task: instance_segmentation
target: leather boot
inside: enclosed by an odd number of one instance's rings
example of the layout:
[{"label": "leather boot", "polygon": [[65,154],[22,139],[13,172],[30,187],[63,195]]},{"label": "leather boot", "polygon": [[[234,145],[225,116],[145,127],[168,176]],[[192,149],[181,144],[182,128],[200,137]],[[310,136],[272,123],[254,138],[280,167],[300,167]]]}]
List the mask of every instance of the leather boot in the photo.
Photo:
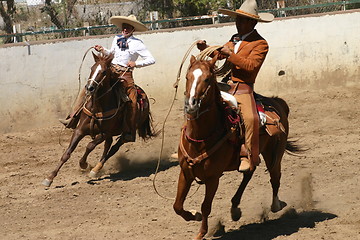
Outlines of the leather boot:
[{"label": "leather boot", "polygon": [[67,128],[75,129],[77,126],[79,119],[79,117],[77,116],[75,117],[68,117],[65,119],[59,119],[60,123],[61,123]]},{"label": "leather boot", "polygon": [[239,172],[246,172],[250,170],[250,162],[248,158],[244,157],[243,156],[240,160]]},{"label": "leather boot", "polygon": [[70,123],[71,119],[69,118],[65,119],[59,119],[60,123],[62,123],[65,127]]}]

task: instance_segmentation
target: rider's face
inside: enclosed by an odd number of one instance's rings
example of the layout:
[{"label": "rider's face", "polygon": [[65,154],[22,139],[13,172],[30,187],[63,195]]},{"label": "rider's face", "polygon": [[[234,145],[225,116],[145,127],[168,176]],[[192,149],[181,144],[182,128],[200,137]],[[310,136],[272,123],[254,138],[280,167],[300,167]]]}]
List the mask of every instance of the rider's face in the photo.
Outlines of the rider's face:
[{"label": "rider's face", "polygon": [[122,34],[124,37],[128,37],[131,36],[134,30],[134,27],[126,23],[123,23],[122,28]]},{"label": "rider's face", "polygon": [[246,34],[252,31],[254,28],[257,22],[257,21],[246,17],[238,16],[236,18],[236,26],[239,34],[242,35]]}]

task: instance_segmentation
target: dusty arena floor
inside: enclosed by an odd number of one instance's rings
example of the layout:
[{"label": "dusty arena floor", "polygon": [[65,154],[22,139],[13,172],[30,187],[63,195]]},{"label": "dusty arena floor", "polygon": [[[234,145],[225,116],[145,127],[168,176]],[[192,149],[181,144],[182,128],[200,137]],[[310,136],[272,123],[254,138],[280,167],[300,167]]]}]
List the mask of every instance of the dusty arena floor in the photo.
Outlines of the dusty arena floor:
[{"label": "dusty arena floor", "polygon": [[[182,240],[194,237],[200,226],[200,222],[186,222],[172,210],[173,201],[165,199],[156,194],[153,187],[154,174],[161,145],[161,137],[145,142],[140,141],[123,146],[115,157],[110,159],[97,179],[90,179],[87,172],[79,169],[78,162],[90,137],[83,140],[70,159],[64,166],[50,188],[41,185],[42,180],[56,167],[72,133],[59,125],[48,128],[0,135],[1,166],[0,173],[0,205],[1,209],[0,228],[0,239],[98,239],[141,239],[152,240],[167,239]],[[242,175],[236,172],[226,173],[221,179],[219,189],[215,197],[210,218],[210,230],[207,238],[228,239],[284,240],[323,239],[329,240],[360,239],[360,119],[359,115],[360,97],[360,89],[335,88],[325,91],[300,92],[295,94],[278,95],[287,101],[290,106],[290,137],[297,140],[306,151],[301,157],[285,154],[282,166],[282,182],[279,197],[288,204],[283,210],[275,214],[270,212],[271,196],[271,188],[268,174],[262,162],[245,192],[241,205],[243,216],[238,222],[232,222],[230,215],[230,201],[240,182]],[[161,163],[161,167],[156,179],[156,187],[161,195],[171,198],[175,196],[179,167],[176,161],[169,157],[176,149],[182,121],[183,121],[180,98],[166,125],[164,154]],[[200,210],[205,187],[201,186],[197,192],[185,202],[185,208]],[[168,107],[153,106],[153,116],[159,130]],[[88,162],[94,166],[102,150],[101,146],[90,155]],[[193,185],[190,195],[195,192],[197,185]]]}]

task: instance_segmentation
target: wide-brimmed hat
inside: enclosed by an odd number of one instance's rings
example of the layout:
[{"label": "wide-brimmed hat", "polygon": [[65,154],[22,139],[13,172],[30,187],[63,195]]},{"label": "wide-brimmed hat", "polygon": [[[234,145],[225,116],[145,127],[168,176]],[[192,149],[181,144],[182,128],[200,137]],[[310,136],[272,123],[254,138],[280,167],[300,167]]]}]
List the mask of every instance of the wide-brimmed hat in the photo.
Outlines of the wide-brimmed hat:
[{"label": "wide-brimmed hat", "polygon": [[273,21],[274,17],[274,15],[270,13],[258,13],[258,9],[257,5],[256,0],[245,0],[241,6],[240,7],[240,8],[234,11],[225,9],[219,9],[218,11],[221,13],[231,16],[231,17],[242,16],[257,20],[259,22],[269,22]]},{"label": "wide-brimmed hat", "polygon": [[112,24],[116,25],[118,28],[122,29],[122,24],[125,23],[126,23],[134,27],[134,31],[143,32],[148,30],[146,26],[142,23],[138,21],[134,15],[130,15],[128,16],[113,16],[109,19],[109,23]]}]

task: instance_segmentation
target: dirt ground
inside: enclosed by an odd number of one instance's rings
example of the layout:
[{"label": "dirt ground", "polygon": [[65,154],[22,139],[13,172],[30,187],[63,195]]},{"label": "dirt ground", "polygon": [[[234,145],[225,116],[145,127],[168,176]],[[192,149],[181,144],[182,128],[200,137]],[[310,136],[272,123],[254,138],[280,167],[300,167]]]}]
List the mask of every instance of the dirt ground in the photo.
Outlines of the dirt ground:
[{"label": "dirt ground", "polygon": [[[68,143],[71,134],[71,130],[65,130],[59,125],[53,127],[0,135],[1,166],[0,173],[0,239],[144,239],[148,240],[171,239],[177,240],[190,239],[195,236],[200,226],[200,222],[187,222],[175,214],[172,208],[173,200],[164,199],[155,192],[153,186],[154,174],[161,147],[161,136],[147,142],[138,141],[132,144],[126,144],[105,166],[98,179],[89,179],[88,171],[81,171],[77,163],[89,139],[84,139],[49,188],[42,186],[41,182],[55,167]],[[238,172],[229,172],[222,177],[219,188],[214,200],[212,212],[209,219],[210,229],[207,239],[275,239],[279,240],[322,239],[360,239],[360,119],[359,114],[360,96],[360,88],[333,88],[326,91],[306,91],[278,96],[285,99],[290,106],[290,137],[307,150],[301,157],[285,154],[282,166],[282,183],[278,197],[288,205],[278,213],[270,213],[271,195],[271,188],[268,175],[263,162],[256,171],[244,194],[241,204],[243,216],[238,222],[232,222],[230,215],[230,200],[235,192],[242,177]],[[182,100],[180,96],[165,127],[164,151],[155,184],[159,193],[164,197],[171,198],[175,196],[179,167],[176,160],[169,157],[176,150],[182,121]],[[199,211],[204,192],[202,185],[196,193],[197,186],[195,183],[185,204],[186,209],[194,209]],[[169,106],[159,106],[153,105],[153,114],[157,129],[161,129],[165,114]],[[101,145],[89,157],[88,162],[94,167],[102,151]]]}]

